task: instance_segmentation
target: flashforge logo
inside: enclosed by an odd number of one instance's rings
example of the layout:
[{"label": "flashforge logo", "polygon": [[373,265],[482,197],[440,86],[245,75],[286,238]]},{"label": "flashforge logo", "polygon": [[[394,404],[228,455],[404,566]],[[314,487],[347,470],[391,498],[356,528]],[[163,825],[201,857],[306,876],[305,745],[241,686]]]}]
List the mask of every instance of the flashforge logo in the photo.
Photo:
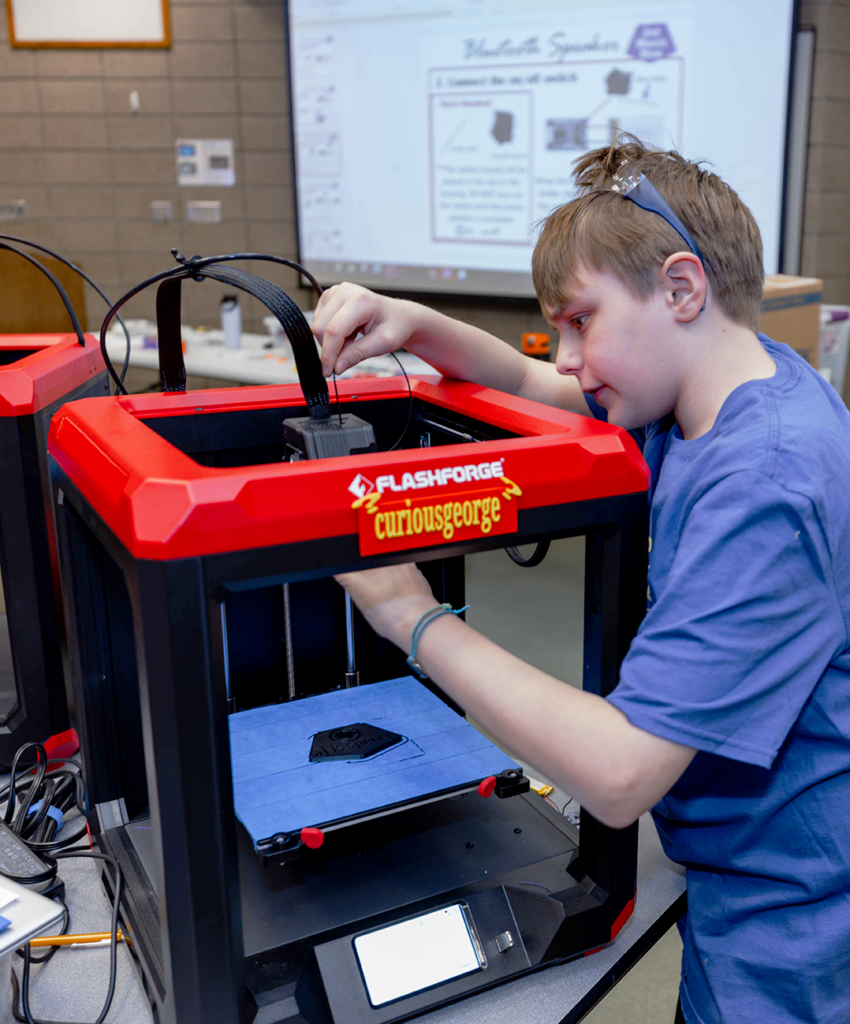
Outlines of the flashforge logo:
[{"label": "flashforge logo", "polygon": [[424,470],[403,473],[399,482],[393,474],[380,475],[374,483],[359,473],[353,480],[347,489],[358,498],[363,498],[376,489],[380,495],[387,491],[399,492],[445,486],[450,483],[461,484],[477,481],[500,480],[504,475],[504,459],[494,461]]},{"label": "flashforge logo", "polygon": [[375,490],[375,484],[363,475],[358,473],[347,489],[357,498],[362,499]]}]

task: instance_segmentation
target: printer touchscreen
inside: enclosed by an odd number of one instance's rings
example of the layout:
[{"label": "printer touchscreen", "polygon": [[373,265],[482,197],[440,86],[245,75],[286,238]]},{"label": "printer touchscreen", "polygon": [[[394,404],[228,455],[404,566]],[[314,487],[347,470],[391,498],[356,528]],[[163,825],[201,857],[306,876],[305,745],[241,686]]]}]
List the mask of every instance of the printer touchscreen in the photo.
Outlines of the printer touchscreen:
[{"label": "printer touchscreen", "polygon": [[478,970],[487,964],[462,905],[457,904],[354,938],[354,945],[371,1004],[377,1007],[435,985]]}]

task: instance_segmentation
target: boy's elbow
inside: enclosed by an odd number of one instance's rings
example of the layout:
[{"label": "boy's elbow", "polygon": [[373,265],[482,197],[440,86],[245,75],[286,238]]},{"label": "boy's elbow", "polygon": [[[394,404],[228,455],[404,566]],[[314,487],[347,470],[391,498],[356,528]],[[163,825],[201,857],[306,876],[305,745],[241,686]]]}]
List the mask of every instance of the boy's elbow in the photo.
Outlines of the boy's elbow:
[{"label": "boy's elbow", "polygon": [[633,744],[624,743],[621,748],[610,753],[600,771],[594,786],[596,796],[595,805],[588,798],[587,807],[595,817],[607,826],[617,829],[628,828],[663,797],[686,770],[697,750],[652,735],[635,728],[634,734],[640,742]]},{"label": "boy's elbow", "polygon": [[607,780],[605,791],[597,806],[588,808],[602,824],[615,829],[624,829],[635,823],[651,805],[646,805],[646,797],[640,774],[629,771],[621,774],[615,778]]},{"label": "boy's elbow", "polygon": [[594,816],[603,824],[611,828],[619,830],[627,828],[639,819],[643,811],[635,813],[631,807],[612,807],[603,809],[602,813],[595,813]]}]

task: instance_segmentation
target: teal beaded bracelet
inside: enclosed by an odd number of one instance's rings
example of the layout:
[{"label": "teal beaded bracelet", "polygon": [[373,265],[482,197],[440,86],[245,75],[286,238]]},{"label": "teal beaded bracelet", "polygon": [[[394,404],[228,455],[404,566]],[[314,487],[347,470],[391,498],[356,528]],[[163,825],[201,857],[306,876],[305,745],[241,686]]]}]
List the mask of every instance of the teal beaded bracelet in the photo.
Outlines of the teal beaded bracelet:
[{"label": "teal beaded bracelet", "polygon": [[429,677],[416,660],[416,649],[422,634],[427,626],[436,619],[445,614],[459,615],[469,609],[469,604],[458,610],[453,609],[449,603],[443,603],[423,614],[414,627],[412,635],[410,655],[406,659],[408,665],[413,673],[421,682]]}]

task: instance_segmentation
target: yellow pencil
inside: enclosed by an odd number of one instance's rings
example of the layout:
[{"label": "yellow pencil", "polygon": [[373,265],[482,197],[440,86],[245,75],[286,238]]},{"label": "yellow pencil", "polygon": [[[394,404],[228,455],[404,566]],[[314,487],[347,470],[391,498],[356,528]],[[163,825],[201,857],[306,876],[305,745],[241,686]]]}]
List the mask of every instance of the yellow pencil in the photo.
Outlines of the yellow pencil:
[{"label": "yellow pencil", "polygon": [[[100,933],[74,934],[41,937],[30,940],[30,947],[59,946],[101,942],[111,940],[112,932],[98,932]],[[122,930],[118,928],[117,941],[122,941],[124,937]]]}]

